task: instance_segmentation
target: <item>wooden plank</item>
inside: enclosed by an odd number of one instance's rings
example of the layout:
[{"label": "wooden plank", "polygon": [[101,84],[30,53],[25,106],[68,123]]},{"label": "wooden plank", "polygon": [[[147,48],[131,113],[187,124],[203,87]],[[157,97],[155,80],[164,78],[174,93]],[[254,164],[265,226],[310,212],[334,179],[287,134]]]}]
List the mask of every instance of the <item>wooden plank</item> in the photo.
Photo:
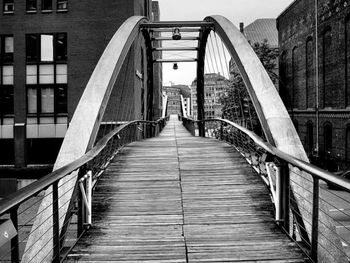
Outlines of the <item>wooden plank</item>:
[{"label": "wooden plank", "polygon": [[298,247],[285,236],[273,221],[273,208],[267,191],[260,178],[254,174],[243,158],[232,147],[213,139],[193,137],[173,117],[159,137],[133,143],[126,147],[113,161],[101,178],[94,194],[93,209],[93,227],[79,242],[68,257],[67,262],[179,262],[273,262],[277,263],[294,262],[307,262]]}]

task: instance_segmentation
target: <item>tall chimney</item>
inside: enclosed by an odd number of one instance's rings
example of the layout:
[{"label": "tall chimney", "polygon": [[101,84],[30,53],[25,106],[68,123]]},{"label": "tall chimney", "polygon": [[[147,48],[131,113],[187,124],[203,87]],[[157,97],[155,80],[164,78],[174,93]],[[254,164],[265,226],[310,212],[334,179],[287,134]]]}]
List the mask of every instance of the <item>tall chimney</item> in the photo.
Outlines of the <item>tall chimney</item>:
[{"label": "tall chimney", "polygon": [[240,29],[240,31],[243,35],[244,33],[244,23],[242,22],[241,21],[239,25]]}]

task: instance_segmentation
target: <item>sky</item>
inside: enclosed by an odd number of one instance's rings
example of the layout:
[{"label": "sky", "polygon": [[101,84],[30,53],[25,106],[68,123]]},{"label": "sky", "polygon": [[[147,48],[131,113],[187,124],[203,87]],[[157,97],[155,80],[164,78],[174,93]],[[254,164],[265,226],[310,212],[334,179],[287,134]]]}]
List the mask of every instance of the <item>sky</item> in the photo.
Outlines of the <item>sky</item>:
[{"label": "sky", "polygon": [[[243,22],[246,27],[248,25],[258,18],[275,18],[289,6],[294,0],[158,0],[160,8],[160,21],[172,20],[179,21],[186,20],[203,20],[206,16],[213,15],[222,15],[232,21],[234,25],[238,26],[240,22]],[[170,85],[170,81],[174,84],[181,84],[190,85],[194,79],[196,74],[196,66],[194,62],[186,63],[178,63],[178,70],[173,70],[173,64],[167,63],[163,63],[163,85]],[[185,54],[184,58],[191,57],[192,54]]]}]

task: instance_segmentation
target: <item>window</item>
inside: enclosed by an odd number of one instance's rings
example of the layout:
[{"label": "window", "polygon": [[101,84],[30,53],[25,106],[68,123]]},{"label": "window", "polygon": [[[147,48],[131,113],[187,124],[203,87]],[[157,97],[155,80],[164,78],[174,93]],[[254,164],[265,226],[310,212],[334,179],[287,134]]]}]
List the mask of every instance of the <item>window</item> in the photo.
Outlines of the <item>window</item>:
[{"label": "window", "polygon": [[57,11],[66,11],[68,8],[68,0],[57,0]]},{"label": "window", "polygon": [[346,67],[345,72],[346,74],[345,79],[346,87],[345,94],[346,94],[345,98],[346,106],[350,106],[350,47],[350,16],[346,19],[345,26],[345,57],[346,61],[345,65]]},{"label": "window", "polygon": [[3,5],[3,13],[5,14],[9,14],[14,12],[14,0],[4,0]]},{"label": "window", "polygon": [[52,11],[52,0],[42,0],[42,11]]},{"label": "window", "polygon": [[37,0],[27,0],[26,3],[26,11],[29,12],[36,12],[37,10]]},{"label": "window", "polygon": [[1,47],[0,52],[0,117],[2,122],[4,116],[14,113],[13,99],[14,95],[13,93],[14,77],[13,56],[14,48],[14,43],[13,36],[0,36],[0,43]]},{"label": "window", "polygon": [[311,108],[315,107],[315,80],[314,67],[315,69],[314,60],[314,54],[315,56],[314,48],[314,44],[312,38],[308,38],[306,44],[306,108]]},{"label": "window", "polygon": [[312,122],[308,122],[306,126],[307,130],[306,145],[306,149],[309,154],[312,153],[313,149],[313,124]]},{"label": "window", "polygon": [[325,154],[330,154],[332,149],[332,125],[330,123],[326,123],[324,126],[324,150]]},{"label": "window", "polygon": [[292,81],[291,100],[291,107],[292,109],[297,107],[299,97],[298,99],[297,89],[297,86],[299,81],[298,76],[298,60],[297,47],[294,47],[292,51]]},{"label": "window", "polygon": [[279,67],[280,75],[280,81],[279,85],[280,95],[287,109],[290,109],[291,107],[291,100],[290,91],[287,86],[287,56],[286,51],[283,51],[281,56],[280,63],[280,69]]},{"label": "window", "polygon": [[331,99],[332,89],[333,84],[332,81],[332,68],[335,66],[331,64],[332,56],[332,51],[333,47],[332,46],[332,42],[331,29],[328,29],[324,32],[323,37],[323,69],[323,107],[331,107],[332,105]]},{"label": "window", "polygon": [[56,60],[60,61],[64,60],[63,61],[67,60],[67,41],[66,34],[57,34],[56,37]]},{"label": "window", "polygon": [[348,125],[346,131],[346,144],[345,148],[346,146],[345,152],[346,150],[345,154],[347,163],[348,162],[350,162],[350,125]]},{"label": "window", "polygon": [[26,57],[27,61],[26,70],[27,102],[27,112],[29,115],[42,116],[50,116],[58,114],[67,114],[67,37],[66,33],[57,33],[55,34],[32,34],[26,35]]},{"label": "window", "polygon": [[53,60],[54,53],[53,50],[53,35],[48,35],[42,34],[40,37],[40,57],[41,61],[46,62],[52,62]]}]

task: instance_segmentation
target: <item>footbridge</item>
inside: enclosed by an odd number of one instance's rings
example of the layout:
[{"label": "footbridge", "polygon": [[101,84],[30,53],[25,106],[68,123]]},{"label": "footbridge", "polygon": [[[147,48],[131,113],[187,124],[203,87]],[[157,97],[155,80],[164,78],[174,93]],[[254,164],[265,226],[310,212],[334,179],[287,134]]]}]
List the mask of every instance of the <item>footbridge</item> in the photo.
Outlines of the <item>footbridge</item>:
[{"label": "footbridge", "polygon": [[[149,22],[145,17],[130,17],[117,31],[103,53],[86,87],[69,126],[52,173],[0,201],[0,262],[223,262],[348,262],[349,202],[350,182],[310,164],[294,127],[276,89],[260,61],[247,41],[230,21],[220,16],[212,16],[200,21]],[[168,116],[164,105],[163,116],[156,116],[153,107],[154,102],[153,77],[156,63],[192,62],[197,64],[196,84],[197,118],[192,120],[183,107],[179,115]],[[231,104],[234,114],[231,119],[205,118],[205,73],[208,69],[208,51],[219,56],[220,52],[213,50],[213,43],[219,43],[235,64],[244,83],[244,88],[237,91]],[[115,99],[121,86],[125,65],[130,62],[130,54],[141,48],[147,56],[141,60],[146,69],[136,73],[145,84],[142,99],[142,119],[134,120],[133,114],[140,105],[127,105]],[[173,51],[191,51],[195,54],[192,59],[164,59],[158,54]],[[161,42],[180,41],[193,41],[192,46],[165,47]],[[133,92],[123,92],[122,96],[136,96]],[[128,120],[120,122],[121,111]],[[327,184],[341,190],[329,191]],[[171,31],[173,36],[163,36]]]}]

